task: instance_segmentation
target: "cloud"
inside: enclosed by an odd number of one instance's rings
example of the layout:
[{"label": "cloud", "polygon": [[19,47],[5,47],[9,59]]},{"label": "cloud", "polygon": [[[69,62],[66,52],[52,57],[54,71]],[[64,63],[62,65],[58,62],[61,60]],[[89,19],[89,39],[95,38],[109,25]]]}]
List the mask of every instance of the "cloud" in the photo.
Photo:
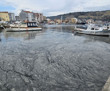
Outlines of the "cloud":
[{"label": "cloud", "polygon": [[10,6],[14,8],[16,8],[12,11],[15,12],[18,14],[20,11],[20,10],[24,9],[33,11],[37,12],[41,12],[48,16],[61,14],[66,13],[72,12],[83,11],[90,11],[99,10],[103,10],[110,9],[110,7],[106,7],[106,6],[110,6],[110,0],[0,0],[0,6],[1,4],[5,6]]}]

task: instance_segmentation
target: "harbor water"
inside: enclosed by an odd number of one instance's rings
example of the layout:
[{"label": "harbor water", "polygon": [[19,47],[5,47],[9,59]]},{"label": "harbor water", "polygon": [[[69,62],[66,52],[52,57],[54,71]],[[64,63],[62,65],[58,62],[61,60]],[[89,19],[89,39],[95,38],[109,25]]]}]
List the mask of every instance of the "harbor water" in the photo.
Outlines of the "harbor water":
[{"label": "harbor water", "polygon": [[46,25],[42,31],[19,32],[6,32],[4,31],[0,33],[0,91],[101,91],[106,81],[110,75],[110,38],[108,37],[93,36],[85,35],[75,35],[73,32],[74,28],[72,25],[68,26],[60,25],[48,25],[47,27]]}]

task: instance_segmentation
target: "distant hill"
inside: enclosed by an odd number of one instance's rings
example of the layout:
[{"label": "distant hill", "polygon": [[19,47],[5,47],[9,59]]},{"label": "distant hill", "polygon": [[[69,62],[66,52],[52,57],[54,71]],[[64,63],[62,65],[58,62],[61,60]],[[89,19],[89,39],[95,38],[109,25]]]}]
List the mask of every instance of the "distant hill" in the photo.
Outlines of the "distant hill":
[{"label": "distant hill", "polygon": [[63,20],[69,17],[74,17],[80,19],[92,19],[96,20],[109,21],[110,23],[110,10],[105,10],[107,11],[98,11],[84,12],[77,12],[64,14],[56,16],[46,17],[52,19],[52,20],[57,19],[61,19],[61,16],[63,16]]}]

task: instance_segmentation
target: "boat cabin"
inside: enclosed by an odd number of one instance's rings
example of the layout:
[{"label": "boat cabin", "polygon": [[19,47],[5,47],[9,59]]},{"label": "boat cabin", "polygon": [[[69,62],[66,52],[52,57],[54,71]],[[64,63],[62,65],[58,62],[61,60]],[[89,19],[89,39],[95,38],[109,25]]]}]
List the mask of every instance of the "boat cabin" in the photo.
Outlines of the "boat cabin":
[{"label": "boat cabin", "polygon": [[27,22],[27,27],[38,27],[37,23],[35,22]]}]

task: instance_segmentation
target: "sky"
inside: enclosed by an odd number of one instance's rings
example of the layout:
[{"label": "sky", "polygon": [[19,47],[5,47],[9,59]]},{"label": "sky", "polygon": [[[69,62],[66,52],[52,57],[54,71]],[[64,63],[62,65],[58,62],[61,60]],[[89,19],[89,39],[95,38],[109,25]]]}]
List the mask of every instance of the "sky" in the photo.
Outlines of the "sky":
[{"label": "sky", "polygon": [[42,13],[46,16],[53,16],[57,15],[62,14],[73,12],[94,11],[110,10],[110,0],[0,0],[0,11],[5,11],[14,12],[17,16],[21,10],[29,10],[34,12],[38,12]]}]

